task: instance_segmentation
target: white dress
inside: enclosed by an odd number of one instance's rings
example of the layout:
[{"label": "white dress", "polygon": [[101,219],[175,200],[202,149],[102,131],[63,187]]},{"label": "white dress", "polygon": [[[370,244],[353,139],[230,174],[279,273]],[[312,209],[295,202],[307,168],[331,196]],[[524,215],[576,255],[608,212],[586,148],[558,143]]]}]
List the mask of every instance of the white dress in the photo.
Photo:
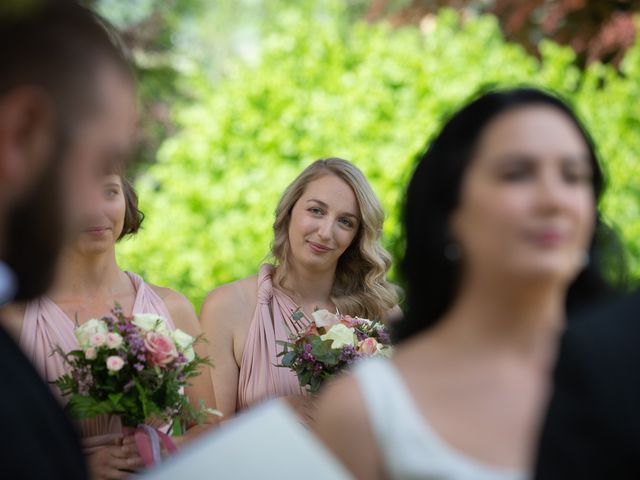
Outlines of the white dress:
[{"label": "white dress", "polygon": [[490,466],[472,458],[450,446],[434,431],[418,409],[402,379],[393,364],[389,360],[378,358],[361,362],[354,367],[353,374],[363,395],[369,420],[386,469],[388,479],[397,480],[421,479],[430,480],[524,480],[530,477],[523,472]]}]

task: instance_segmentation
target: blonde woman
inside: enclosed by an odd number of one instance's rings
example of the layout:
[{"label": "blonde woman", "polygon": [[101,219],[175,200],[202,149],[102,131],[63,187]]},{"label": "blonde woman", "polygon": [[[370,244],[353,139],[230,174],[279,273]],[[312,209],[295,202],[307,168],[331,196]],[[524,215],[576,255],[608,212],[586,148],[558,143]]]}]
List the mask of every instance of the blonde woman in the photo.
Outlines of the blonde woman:
[{"label": "blonde woman", "polygon": [[[264,264],[257,275],[217,288],[209,294],[203,306],[201,319],[203,330],[209,341],[210,355],[216,367],[212,373],[218,408],[229,418],[236,412],[268,398],[284,397],[304,416],[308,416],[311,403],[291,371],[277,367],[279,347],[275,341],[287,339],[287,330],[296,331],[308,322],[314,310],[320,308],[366,318],[386,319],[399,314],[396,290],[385,279],[392,260],[380,243],[384,214],[379,202],[361,171],[351,163],[337,158],[317,160],[302,172],[284,193],[276,209],[272,252],[276,265]],[[298,323],[291,318],[296,310],[304,315]]]}]

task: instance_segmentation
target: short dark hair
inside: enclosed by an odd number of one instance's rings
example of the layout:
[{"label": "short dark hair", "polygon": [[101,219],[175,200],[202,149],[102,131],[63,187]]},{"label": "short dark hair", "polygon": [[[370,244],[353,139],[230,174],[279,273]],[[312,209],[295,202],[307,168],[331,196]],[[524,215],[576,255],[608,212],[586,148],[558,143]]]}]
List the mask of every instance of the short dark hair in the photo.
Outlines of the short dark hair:
[{"label": "short dark hair", "polygon": [[[445,251],[451,240],[449,221],[458,204],[464,175],[472,159],[479,139],[490,122],[507,111],[530,105],[547,105],[562,113],[576,126],[587,146],[593,174],[592,184],[596,205],[604,188],[604,177],[597,158],[593,141],[571,108],[562,100],[553,94],[535,88],[518,88],[506,90],[493,90],[479,96],[452,115],[419,159],[405,196],[403,216],[406,250],[400,267],[407,292],[407,316],[395,326],[395,340],[403,340],[435,325],[451,307],[457,296],[461,273],[460,265],[446,258]],[[567,309],[580,308],[590,301],[595,301],[612,291],[601,272],[601,241],[612,235],[603,236],[607,230],[595,209],[596,227],[589,251],[591,261],[572,283],[567,296]]]},{"label": "short dark hair", "polygon": [[139,230],[145,217],[143,212],[138,208],[138,196],[132,184],[125,176],[121,175],[121,179],[126,208],[123,229],[118,239],[120,240],[127,236],[136,234]]}]

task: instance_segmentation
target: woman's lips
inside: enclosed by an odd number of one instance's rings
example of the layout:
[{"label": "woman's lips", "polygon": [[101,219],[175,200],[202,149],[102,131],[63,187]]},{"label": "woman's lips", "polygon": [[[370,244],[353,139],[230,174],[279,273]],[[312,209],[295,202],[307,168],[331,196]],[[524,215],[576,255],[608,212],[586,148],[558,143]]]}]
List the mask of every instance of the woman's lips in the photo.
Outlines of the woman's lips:
[{"label": "woman's lips", "polygon": [[554,247],[559,246],[565,243],[567,239],[567,235],[560,231],[554,230],[548,230],[535,233],[532,236],[533,241],[537,244],[544,247]]},{"label": "woman's lips", "polygon": [[308,243],[312,251],[319,254],[329,253],[332,249],[323,245],[314,242],[308,241]]},{"label": "woman's lips", "polygon": [[99,236],[104,234],[110,230],[108,227],[90,227],[85,229],[84,228],[84,233],[86,233],[90,235]]}]

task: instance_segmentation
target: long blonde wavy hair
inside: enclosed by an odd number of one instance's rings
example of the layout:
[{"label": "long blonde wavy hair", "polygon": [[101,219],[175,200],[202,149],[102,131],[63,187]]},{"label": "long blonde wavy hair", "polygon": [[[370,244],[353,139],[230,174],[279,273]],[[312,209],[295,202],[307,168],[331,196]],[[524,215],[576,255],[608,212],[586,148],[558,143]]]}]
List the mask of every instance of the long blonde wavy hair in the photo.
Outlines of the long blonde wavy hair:
[{"label": "long blonde wavy hair", "polygon": [[283,285],[288,269],[288,257],[290,253],[289,236],[289,227],[292,209],[302,195],[310,182],[326,175],[334,175],[346,182],[354,192],[359,207],[361,218],[357,232],[351,244],[338,260],[331,300],[342,313],[365,318],[381,320],[385,319],[390,309],[398,304],[398,295],[395,287],[385,279],[391,264],[391,256],[382,246],[380,241],[384,219],[384,212],[374,192],[362,172],[350,162],[339,158],[319,159],[311,164],[287,187],[278,204],[273,226],[274,236],[272,255],[278,268],[275,279],[276,285],[284,289]]}]

